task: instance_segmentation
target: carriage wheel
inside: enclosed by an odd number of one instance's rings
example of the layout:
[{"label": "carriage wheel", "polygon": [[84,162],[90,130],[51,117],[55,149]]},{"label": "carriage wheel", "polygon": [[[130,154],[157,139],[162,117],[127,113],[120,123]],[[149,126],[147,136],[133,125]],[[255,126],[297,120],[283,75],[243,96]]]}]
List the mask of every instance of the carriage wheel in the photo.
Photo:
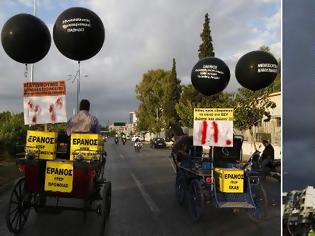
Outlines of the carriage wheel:
[{"label": "carriage wheel", "polygon": [[180,171],[178,173],[177,171],[175,187],[176,195],[177,200],[180,205],[183,206],[185,199],[186,183],[184,174]]},{"label": "carriage wheel", "polygon": [[204,197],[202,191],[201,183],[200,183],[199,179],[193,179],[190,184],[190,211],[192,219],[194,222],[199,221],[203,214],[204,208]]},{"label": "carriage wheel", "polygon": [[30,211],[31,204],[31,200],[32,196],[25,191],[25,177],[21,177],[15,182],[12,193],[11,192],[8,208],[6,214],[6,223],[8,228],[11,233],[19,233],[22,229],[26,222]]},{"label": "carriage wheel", "polygon": [[102,235],[103,236],[105,231],[106,221],[108,218],[110,213],[111,203],[111,182],[106,182],[104,183],[103,192],[103,196],[101,214],[101,224],[100,235]]},{"label": "carriage wheel", "polygon": [[268,203],[267,195],[263,186],[261,185],[263,184],[258,184],[256,185],[252,185],[252,196],[255,204],[255,208],[253,209],[249,209],[247,210],[247,214],[250,219],[251,220],[256,223],[258,223],[262,221],[267,217],[267,213]]}]

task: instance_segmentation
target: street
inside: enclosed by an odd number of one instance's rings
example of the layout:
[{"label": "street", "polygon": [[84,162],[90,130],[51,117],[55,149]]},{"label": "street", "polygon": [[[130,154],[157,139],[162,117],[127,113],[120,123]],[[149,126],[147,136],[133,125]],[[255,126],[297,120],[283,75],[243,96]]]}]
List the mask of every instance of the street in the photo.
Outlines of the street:
[{"label": "street", "polygon": [[[178,235],[182,236],[199,235],[234,235],[280,235],[281,217],[280,183],[268,178],[264,183],[269,199],[269,216],[263,223],[257,224],[250,221],[244,211],[235,215],[230,209],[218,209],[213,206],[207,206],[205,214],[201,222],[195,223],[191,220],[187,204],[183,208],[178,204],[175,197],[175,170],[169,157],[170,149],[152,149],[146,144],[139,153],[134,151],[133,142],[127,141],[126,145],[115,144],[111,138],[105,145],[108,154],[105,170],[105,175],[112,183],[112,201],[110,217],[106,225],[105,235],[138,236],[157,236]],[[83,218],[83,213],[66,211],[59,214],[36,213],[32,210],[21,234],[25,236],[76,235],[96,235],[99,227],[99,217],[94,213],[89,213],[85,222]],[[0,195],[0,236],[12,235],[7,230],[4,217],[11,189],[10,190]],[[67,199],[60,202],[64,203],[79,204],[78,200]]]}]

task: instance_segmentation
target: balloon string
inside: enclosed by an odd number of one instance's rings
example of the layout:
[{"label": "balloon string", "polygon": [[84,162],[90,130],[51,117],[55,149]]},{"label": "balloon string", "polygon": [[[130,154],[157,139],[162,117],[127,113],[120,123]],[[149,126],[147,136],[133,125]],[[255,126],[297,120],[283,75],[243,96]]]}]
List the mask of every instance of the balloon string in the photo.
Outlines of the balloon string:
[{"label": "balloon string", "polygon": [[29,65],[25,64],[25,68],[24,75],[26,79],[28,76],[28,66]]}]

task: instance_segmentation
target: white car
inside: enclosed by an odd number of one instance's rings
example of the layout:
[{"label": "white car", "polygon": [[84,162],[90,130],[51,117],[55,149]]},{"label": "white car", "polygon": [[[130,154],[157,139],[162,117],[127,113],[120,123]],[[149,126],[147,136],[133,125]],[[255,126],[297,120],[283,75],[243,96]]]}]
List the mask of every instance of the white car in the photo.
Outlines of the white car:
[{"label": "white car", "polygon": [[136,135],[132,136],[131,141],[135,142],[135,141],[138,137],[140,140],[140,136],[134,136]]}]

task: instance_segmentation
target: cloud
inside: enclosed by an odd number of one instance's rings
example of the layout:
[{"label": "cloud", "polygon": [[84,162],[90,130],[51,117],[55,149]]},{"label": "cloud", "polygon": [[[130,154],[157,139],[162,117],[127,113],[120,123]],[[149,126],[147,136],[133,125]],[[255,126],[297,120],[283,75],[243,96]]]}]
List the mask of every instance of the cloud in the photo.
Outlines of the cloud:
[{"label": "cloud", "polygon": [[302,189],[309,185],[315,185],[315,168],[314,170],[315,162],[314,143],[314,138],[310,139],[294,140],[284,141],[283,146],[284,146],[283,159],[283,190],[288,191],[296,189]]},{"label": "cloud", "polygon": [[[82,75],[88,74],[88,78],[82,78],[81,85],[81,97],[89,98],[92,102],[93,111],[97,112],[102,122],[128,119],[128,113],[136,109],[138,103],[135,98],[134,86],[140,82],[144,73],[150,69],[171,69],[172,63],[172,58],[176,58],[177,66],[177,73],[183,84],[190,83],[190,71],[198,60],[198,48],[201,42],[200,36],[203,26],[204,16],[208,11],[210,19],[210,24],[216,56],[224,59],[230,68],[232,76],[228,91],[234,90],[239,86],[234,77],[234,67],[240,56],[263,45],[268,45],[276,55],[280,57],[280,1],[243,0],[237,1],[224,0],[220,1],[192,1],[188,0],[176,1],[159,0],[155,1],[138,0],[134,1],[118,0],[62,1],[45,0],[39,1],[38,8],[39,15],[51,28],[57,16],[68,7],[75,6],[87,7],[97,13],[104,23],[106,38],[102,50],[93,58],[81,63]],[[0,49],[0,68],[2,72],[2,77],[9,78],[0,88],[1,108],[6,107],[10,93],[12,97],[10,103],[13,111],[21,111],[20,101],[22,97],[20,88],[23,81],[24,67],[12,60]],[[68,79],[68,74],[75,74],[77,69],[77,63],[62,56],[53,44],[47,56],[35,66],[35,80],[51,80]],[[29,1],[24,0],[19,2],[6,0],[6,15],[17,12],[16,8],[31,10]],[[69,116],[75,103],[75,84],[67,83],[68,93],[67,100]],[[0,25],[4,23],[1,17]]]},{"label": "cloud", "polygon": [[283,29],[283,63],[283,75],[284,79],[283,86],[284,91],[283,98],[283,115],[284,119],[283,124],[283,132],[284,140],[295,140],[307,137],[310,138],[314,137],[314,120],[315,104],[314,89],[315,85],[314,64],[315,59],[314,46],[315,39],[314,28],[314,19],[315,5],[313,2],[303,1],[303,7],[300,7],[302,3],[296,3],[296,1],[290,0],[284,5],[283,20],[284,24]]}]

